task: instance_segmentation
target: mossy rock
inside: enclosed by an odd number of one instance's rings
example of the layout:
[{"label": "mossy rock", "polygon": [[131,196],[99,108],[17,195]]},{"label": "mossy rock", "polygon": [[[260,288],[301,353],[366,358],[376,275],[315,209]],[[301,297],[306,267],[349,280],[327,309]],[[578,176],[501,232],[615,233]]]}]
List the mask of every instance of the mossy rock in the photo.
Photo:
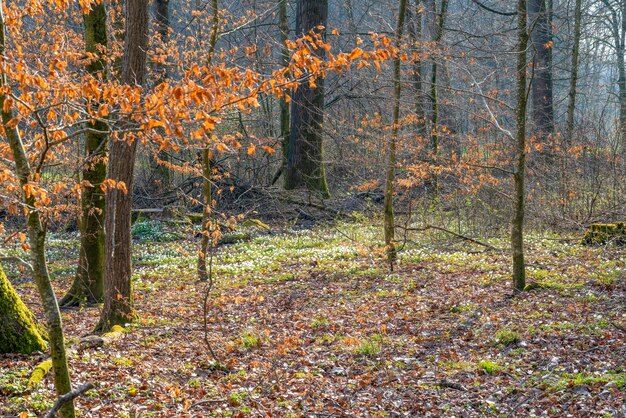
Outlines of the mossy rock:
[{"label": "mossy rock", "polygon": [[270,230],[270,226],[257,219],[247,219],[243,221],[242,226],[249,228],[255,228],[265,230]]},{"label": "mossy rock", "polygon": [[203,217],[203,213],[187,213],[186,215],[189,220],[193,224],[202,224]]},{"label": "mossy rock", "polygon": [[0,353],[19,353],[28,354],[38,351],[44,351],[47,347],[39,327],[36,323],[32,314],[25,304],[21,300],[0,266]]},{"label": "mossy rock", "polygon": [[240,242],[244,242],[252,240],[252,235],[247,232],[240,232],[236,231],[234,232],[226,233],[222,235],[218,242],[218,245],[230,244],[234,244]]},{"label": "mossy rock", "polygon": [[626,222],[619,222],[615,223],[597,223],[590,226],[582,240],[581,245],[603,245],[609,243],[614,243],[621,246],[626,245]]}]

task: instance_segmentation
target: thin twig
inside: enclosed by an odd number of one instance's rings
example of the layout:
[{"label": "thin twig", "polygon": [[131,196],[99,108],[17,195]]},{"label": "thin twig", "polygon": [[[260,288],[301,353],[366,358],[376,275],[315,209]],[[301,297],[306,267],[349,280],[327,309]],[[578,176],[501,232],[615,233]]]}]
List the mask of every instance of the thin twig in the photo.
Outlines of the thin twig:
[{"label": "thin twig", "polygon": [[211,291],[214,283],[213,276],[213,266],[214,252],[215,246],[212,238],[210,235],[210,244],[211,246],[209,254],[209,261],[208,282],[204,297],[203,306],[203,318],[204,340],[208,350],[212,357],[215,362],[219,364],[221,363],[218,357],[214,351],[209,341],[208,336],[207,306]]},{"label": "thin twig", "polygon": [[88,383],[79,386],[79,387],[59,397],[58,398],[52,408],[45,417],[48,418],[53,418],[62,406],[66,403],[72,401],[79,396],[83,394],[94,387],[94,383]]},{"label": "thin twig", "polygon": [[448,233],[464,240],[470,242],[483,246],[489,249],[502,252],[502,250],[489,244],[483,242],[478,240],[452,231],[445,228],[440,227],[432,225],[427,225],[423,227],[415,228],[406,227],[401,225],[395,225],[395,227],[405,230],[407,232],[418,232],[427,230],[432,229]]},{"label": "thin twig", "polygon": [[33,268],[31,264],[22,259],[18,257],[0,257],[0,262],[15,263],[20,265],[24,267],[31,273],[33,273]]}]

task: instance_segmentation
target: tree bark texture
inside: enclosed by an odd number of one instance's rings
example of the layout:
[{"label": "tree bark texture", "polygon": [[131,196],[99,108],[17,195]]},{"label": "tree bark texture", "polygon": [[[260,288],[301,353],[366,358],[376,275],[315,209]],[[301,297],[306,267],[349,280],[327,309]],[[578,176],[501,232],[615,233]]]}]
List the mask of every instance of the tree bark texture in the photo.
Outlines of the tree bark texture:
[{"label": "tree bark texture", "polygon": [[[397,160],[396,152],[398,139],[401,91],[401,61],[400,57],[396,57],[393,64],[394,96],[394,101],[392,125],[392,134],[389,146],[389,151],[386,174],[384,201],[384,233],[385,245],[387,249],[387,257],[391,267],[396,258],[396,249],[394,240],[395,234],[395,230],[393,206],[395,171]],[[400,49],[402,40],[405,20],[407,0],[400,0],[399,10],[396,33],[396,47]]]},{"label": "tree bark texture", "polygon": [[575,19],[571,65],[571,72],[570,85],[568,97],[569,100],[568,105],[567,120],[565,140],[566,140],[568,145],[571,144],[573,137],[576,98],[578,77],[579,65],[579,57],[582,19],[582,0],[576,0],[574,13],[575,15]]},{"label": "tree bark texture", "polygon": [[[281,65],[284,67],[288,67],[290,58],[286,43],[289,38],[289,26],[287,10],[288,0],[279,0],[279,22],[281,49]],[[284,170],[287,164],[288,155],[286,150],[288,149],[289,143],[290,117],[290,106],[285,97],[280,98],[280,128],[283,154],[282,169]]]},{"label": "tree bark texture", "polygon": [[[105,272],[105,292],[104,305],[99,323],[95,330],[100,332],[108,331],[115,325],[121,325],[131,321],[134,315],[131,282],[132,267],[131,262],[131,220],[133,176],[138,142],[132,138],[125,140],[121,139],[110,141],[110,152],[107,178],[124,184],[127,189],[109,188],[106,193],[105,248],[106,267]],[[148,31],[148,0],[126,0],[125,45],[122,61],[122,83],[131,86],[142,86],[145,80],[146,70]],[[127,125],[132,127],[132,121],[128,120]]]},{"label": "tree bark texture", "polygon": [[[439,153],[439,149],[440,141],[438,128],[439,118],[439,108],[438,89],[437,85],[438,81],[438,65],[436,59],[433,58],[431,72],[431,92],[430,92],[432,107],[431,147],[434,162],[436,163]],[[448,0],[442,0],[441,9],[439,13],[436,12],[436,0],[433,4],[436,18],[435,25],[435,32],[433,40],[436,44],[440,43],[443,37],[445,20],[447,13]],[[438,175],[434,172],[431,179],[435,199],[439,195]]]},{"label": "tree bark texture", "polygon": [[[321,77],[316,82],[317,87],[310,87],[307,80],[293,93],[292,98],[287,164],[285,175],[285,189],[293,189],[305,187],[323,197],[329,197],[329,191],[325,175],[323,145],[324,101],[324,81]],[[297,5],[296,28],[296,34],[300,36],[314,30],[319,26],[326,26],[328,14],[328,0],[299,0]],[[325,56],[324,48],[318,48],[315,52],[320,59]],[[325,28],[320,34],[325,35]]]},{"label": "tree bark texture", "polygon": [[550,19],[550,13],[546,4],[546,0],[528,0],[527,11],[531,32],[530,36],[533,48],[534,58],[534,75],[531,82],[532,98],[532,116],[533,124],[539,136],[544,137],[554,133],[553,85],[552,44],[552,23]]},{"label": "tree bark texture", "polygon": [[[76,306],[83,302],[93,304],[102,302],[104,294],[105,246],[104,224],[105,220],[105,196],[100,187],[105,180],[107,167],[106,160],[108,134],[107,136],[108,125],[102,121],[87,122],[89,130],[85,136],[85,160],[82,170],[81,206],[79,263],[74,281],[69,291],[61,300],[59,304],[64,307]],[[107,45],[106,11],[104,3],[93,5],[91,11],[84,16],[85,40],[86,51],[100,56]],[[92,76],[103,81],[107,79],[107,67],[104,58],[94,60],[88,64],[87,69]],[[97,108],[97,103],[93,105]]]},{"label": "tree bark texture", "polygon": [[511,242],[513,270],[513,285],[516,290],[521,291],[525,289],[524,235],[525,195],[526,135],[527,82],[526,67],[526,52],[529,40],[526,11],[527,5],[526,0],[518,0],[517,12],[518,25],[517,96],[516,124],[517,122],[515,153],[514,192],[514,209],[511,232]]}]

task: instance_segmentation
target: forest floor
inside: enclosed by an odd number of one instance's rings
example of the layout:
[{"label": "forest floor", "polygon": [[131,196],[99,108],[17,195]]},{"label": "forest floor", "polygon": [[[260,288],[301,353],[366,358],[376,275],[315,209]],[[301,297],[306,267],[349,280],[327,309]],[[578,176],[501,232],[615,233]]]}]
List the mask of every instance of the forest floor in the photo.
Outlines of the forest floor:
[{"label": "forest floor", "polygon": [[[78,350],[69,358],[74,384],[93,382],[98,386],[76,401],[81,417],[263,416],[268,417],[478,417],[487,416],[622,417],[626,409],[626,257],[623,249],[612,247],[593,248],[580,246],[576,240],[530,236],[527,243],[528,281],[538,284],[534,289],[512,297],[507,253],[426,233],[400,252],[400,261],[392,273],[380,257],[380,230],[365,224],[344,224],[253,236],[249,241],[218,247],[214,259],[215,285],[209,296],[207,338],[220,361],[217,365],[204,343],[203,302],[207,285],[195,280],[195,240],[166,233],[149,222],[144,229],[135,227],[134,284],[138,317],[122,338],[103,348]],[[36,416],[50,408],[55,398],[50,375],[36,390],[25,390],[30,371],[44,356],[0,355],[0,416]],[[50,266],[58,296],[69,287],[78,253],[77,235],[53,235],[49,248]],[[99,307],[63,311],[66,334],[70,339],[89,334],[98,320]],[[6,269],[25,301],[41,320],[41,311],[34,285],[13,268]],[[508,248],[505,240],[492,239],[489,243],[500,248]]]}]

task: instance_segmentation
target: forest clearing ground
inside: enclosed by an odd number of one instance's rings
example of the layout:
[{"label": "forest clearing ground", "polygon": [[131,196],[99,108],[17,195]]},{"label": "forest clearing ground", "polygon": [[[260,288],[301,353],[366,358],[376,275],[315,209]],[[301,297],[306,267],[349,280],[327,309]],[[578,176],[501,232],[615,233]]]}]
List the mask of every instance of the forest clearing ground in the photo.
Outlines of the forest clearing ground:
[{"label": "forest clearing ground", "polygon": [[[434,416],[610,416],[624,410],[626,383],[626,262],[623,249],[609,247],[593,248],[549,238],[530,237],[527,245],[529,281],[539,284],[535,289],[511,298],[508,255],[469,244],[443,240],[435,234],[424,234],[400,253],[400,262],[392,273],[374,250],[380,240],[380,228],[348,223],[312,229],[254,236],[251,241],[221,246],[214,255],[215,284],[208,309],[208,339],[228,370],[215,367],[204,343],[202,302],[206,285],[195,280],[195,241],[165,237],[161,242],[138,238],[134,252],[136,307],[140,318],[122,339],[102,348],[79,351],[69,359],[74,383],[96,382],[99,386],[77,401],[83,416]],[[28,373],[42,356],[0,356],[0,416],[14,416],[26,411],[33,417],[50,408],[54,399],[50,376],[40,388],[24,395]],[[50,264],[58,296],[71,282],[78,249],[77,235],[62,235],[50,239]],[[66,336],[74,338],[90,333],[99,315],[98,307],[64,311]],[[12,278],[25,302],[41,320],[41,310],[34,286],[9,267]],[[506,249],[506,241],[494,240],[489,242]]]}]

